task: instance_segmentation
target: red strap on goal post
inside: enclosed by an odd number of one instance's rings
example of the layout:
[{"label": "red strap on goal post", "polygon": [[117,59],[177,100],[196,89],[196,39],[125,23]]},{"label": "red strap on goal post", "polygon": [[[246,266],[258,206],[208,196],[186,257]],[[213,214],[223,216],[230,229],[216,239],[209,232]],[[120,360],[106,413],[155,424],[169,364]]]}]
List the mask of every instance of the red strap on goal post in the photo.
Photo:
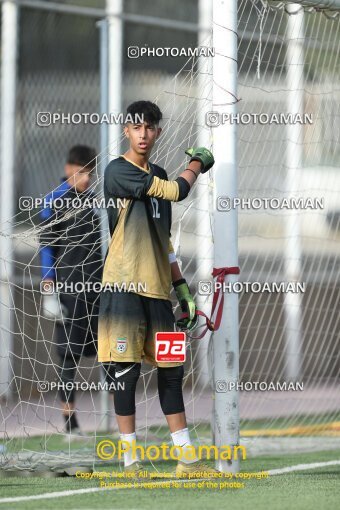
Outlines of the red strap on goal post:
[{"label": "red strap on goal post", "polygon": [[213,329],[214,331],[218,330],[221,322],[223,310],[224,299],[223,284],[226,276],[230,274],[234,274],[235,275],[240,273],[240,268],[235,266],[233,267],[226,267],[218,269],[214,268],[212,274],[213,278],[217,278],[217,282],[221,284],[219,288],[215,290],[213,298],[211,317],[211,319],[215,311],[220,293],[221,293],[221,298],[219,306],[217,311],[215,323],[213,323],[214,328]]},{"label": "red strap on goal post", "polygon": [[[212,274],[213,278],[217,278],[216,282],[220,283],[220,284],[214,293],[210,318],[203,312],[200,310],[196,310],[196,315],[205,317],[206,321],[206,327],[202,333],[198,336],[194,336],[187,334],[190,338],[195,339],[200,339],[204,337],[208,330],[212,331],[216,331],[219,329],[222,317],[224,301],[223,284],[226,276],[232,274],[240,274],[240,268],[237,266],[231,266],[233,267],[213,268]],[[212,320],[218,303],[220,294],[221,294],[221,298],[217,310],[215,321]],[[185,313],[179,318],[187,318],[189,314]]]}]

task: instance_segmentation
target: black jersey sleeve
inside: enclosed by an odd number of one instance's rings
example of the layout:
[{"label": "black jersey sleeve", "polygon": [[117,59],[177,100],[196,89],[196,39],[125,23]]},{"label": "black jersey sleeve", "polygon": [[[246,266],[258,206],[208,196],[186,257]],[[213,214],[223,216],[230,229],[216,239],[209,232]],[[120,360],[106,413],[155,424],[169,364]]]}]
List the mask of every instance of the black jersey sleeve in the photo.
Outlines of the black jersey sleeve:
[{"label": "black jersey sleeve", "polygon": [[116,197],[142,199],[148,196],[165,199],[171,201],[179,201],[185,199],[189,192],[190,186],[186,180],[180,177],[173,181],[169,181],[154,175],[152,171],[149,173],[136,166],[121,157],[110,162],[105,171],[104,178],[104,188],[107,194]]},{"label": "black jersey sleeve", "polygon": [[128,162],[121,157],[110,162],[108,166],[106,167],[104,177],[104,187],[109,195],[121,198],[134,198],[139,199],[145,197],[148,189],[149,189],[153,181],[153,174],[142,170]]}]

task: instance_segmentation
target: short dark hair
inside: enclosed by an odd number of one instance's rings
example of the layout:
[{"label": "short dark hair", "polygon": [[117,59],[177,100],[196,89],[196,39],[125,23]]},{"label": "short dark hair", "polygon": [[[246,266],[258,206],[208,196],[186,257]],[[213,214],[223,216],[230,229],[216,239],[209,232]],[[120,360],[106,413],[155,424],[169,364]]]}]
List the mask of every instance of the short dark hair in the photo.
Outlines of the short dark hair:
[{"label": "short dark hair", "polygon": [[162,118],[162,113],[158,106],[150,101],[141,100],[131,103],[127,108],[127,114],[133,117],[137,115],[143,116],[145,122],[152,124],[158,125]]},{"label": "short dark hair", "polygon": [[67,160],[67,164],[79,165],[87,168],[91,170],[95,167],[96,163],[95,159],[97,154],[95,149],[91,147],[83,145],[76,145],[71,148],[68,153]]}]

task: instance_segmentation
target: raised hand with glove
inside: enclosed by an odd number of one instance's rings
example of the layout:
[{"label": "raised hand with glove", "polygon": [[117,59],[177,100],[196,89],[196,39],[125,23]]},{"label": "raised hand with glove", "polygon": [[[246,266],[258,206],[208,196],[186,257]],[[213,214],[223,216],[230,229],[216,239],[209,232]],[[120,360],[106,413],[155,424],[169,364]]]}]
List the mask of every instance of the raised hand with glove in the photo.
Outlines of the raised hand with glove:
[{"label": "raised hand with glove", "polygon": [[215,162],[214,157],[211,151],[204,147],[201,147],[197,148],[189,148],[184,152],[191,157],[189,164],[193,161],[198,161],[202,164],[201,171],[202,174],[208,171],[213,166]]}]

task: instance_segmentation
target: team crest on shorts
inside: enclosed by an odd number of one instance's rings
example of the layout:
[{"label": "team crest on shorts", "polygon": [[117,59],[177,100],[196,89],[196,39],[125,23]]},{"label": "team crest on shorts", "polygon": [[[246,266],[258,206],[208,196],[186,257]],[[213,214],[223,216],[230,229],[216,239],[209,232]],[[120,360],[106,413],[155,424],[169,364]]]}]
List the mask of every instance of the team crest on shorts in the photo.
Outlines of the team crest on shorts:
[{"label": "team crest on shorts", "polygon": [[117,347],[116,347],[118,352],[120,353],[124,353],[127,349],[127,337],[118,337],[117,340]]}]

